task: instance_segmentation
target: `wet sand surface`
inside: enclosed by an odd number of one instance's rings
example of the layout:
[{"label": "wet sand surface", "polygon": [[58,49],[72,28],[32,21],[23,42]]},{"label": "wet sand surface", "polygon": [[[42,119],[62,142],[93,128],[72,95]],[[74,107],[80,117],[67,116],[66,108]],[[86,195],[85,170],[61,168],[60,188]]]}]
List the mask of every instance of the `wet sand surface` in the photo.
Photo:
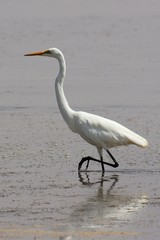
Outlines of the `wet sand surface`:
[{"label": "wet sand surface", "polygon": [[[93,239],[160,239],[160,218],[159,214],[160,202],[160,186],[159,182],[160,168],[160,131],[159,127],[160,117],[160,83],[159,79],[160,71],[159,63],[160,57],[159,41],[160,37],[160,1],[138,0],[130,2],[126,0],[102,1],[53,1],[24,1],[17,0],[13,1],[0,1],[0,34],[1,38],[0,49],[1,54],[0,63],[0,134],[0,235],[1,239]],[[117,148],[111,150],[120,165],[118,169],[107,168],[103,179],[101,175],[101,166],[95,163],[90,163],[89,170],[78,175],[77,166],[82,157],[90,155],[98,158],[96,149],[83,141],[79,136],[72,133],[63,121],[58,109],[54,89],[54,80],[58,71],[58,65],[56,61],[48,58],[29,58],[23,57],[24,53],[46,49],[50,47],[58,47],[63,51],[67,62],[67,75],[65,85],[65,92],[71,107],[77,110],[82,110],[100,115],[117,121],[148,139],[150,145],[146,150],[133,146]]]}]

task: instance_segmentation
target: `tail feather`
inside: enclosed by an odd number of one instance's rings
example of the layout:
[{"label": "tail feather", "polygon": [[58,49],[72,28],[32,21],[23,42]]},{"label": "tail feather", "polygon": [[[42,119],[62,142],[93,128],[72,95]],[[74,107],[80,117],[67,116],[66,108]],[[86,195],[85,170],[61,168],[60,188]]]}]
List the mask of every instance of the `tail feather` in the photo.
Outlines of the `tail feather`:
[{"label": "tail feather", "polygon": [[146,139],[135,133],[132,133],[132,134],[129,139],[130,139],[131,143],[141,147],[145,147],[144,148],[148,146],[148,141]]}]

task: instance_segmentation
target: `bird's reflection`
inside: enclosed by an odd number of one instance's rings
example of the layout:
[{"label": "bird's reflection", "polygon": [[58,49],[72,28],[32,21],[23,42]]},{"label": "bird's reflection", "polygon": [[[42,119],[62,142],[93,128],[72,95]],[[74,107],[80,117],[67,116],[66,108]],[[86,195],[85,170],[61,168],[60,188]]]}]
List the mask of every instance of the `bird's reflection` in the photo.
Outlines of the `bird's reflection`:
[{"label": "bird's reflection", "polygon": [[[83,228],[87,226],[88,227],[93,228],[97,226],[104,225],[109,226],[107,227],[112,227],[120,221],[124,219],[130,220],[138,210],[144,206],[148,201],[147,195],[143,194],[135,198],[131,195],[127,195],[117,190],[117,186],[119,181],[120,176],[118,175],[112,174],[106,177],[102,177],[94,182],[90,180],[92,175],[88,173],[83,173],[79,174],[79,179],[82,184],[93,187],[93,189],[98,189],[96,190],[96,194],[91,196],[79,205],[76,208],[72,213],[71,218],[73,223],[78,222],[80,227],[81,223]],[[99,184],[97,188],[96,188],[96,184]]]},{"label": "bird's reflection", "polygon": [[108,190],[108,191],[112,191],[111,190],[115,185],[118,181],[119,180],[119,176],[117,175],[113,175],[110,177],[104,177],[103,175],[96,181],[92,181],[91,182],[90,177],[88,172],[82,172],[84,173],[79,172],[78,174],[79,178],[79,180],[83,185],[87,185],[90,186],[96,184],[100,184],[100,187],[103,187],[103,183],[106,182],[110,182],[112,183]]},{"label": "bird's reflection", "polygon": [[[68,228],[69,226],[68,232],[72,231],[72,233],[73,234],[62,237],[62,236],[58,239],[74,239],[74,235],[73,233],[74,231],[76,236],[78,231],[79,232],[81,228],[83,232],[84,228],[94,228],[93,223],[96,219],[98,216],[98,218],[103,215],[104,208],[108,206],[105,206],[105,200],[106,196],[109,196],[119,179],[119,175],[113,175],[106,177],[101,177],[97,180],[91,181],[91,176],[89,172],[82,172],[84,173],[79,173],[79,180],[82,184],[83,185],[87,185],[85,186],[90,187],[95,186],[97,190],[96,184],[98,185],[98,189],[95,196],[93,196],[89,198],[85,201],[83,202],[74,209],[68,221]],[[106,191],[104,189],[104,185],[105,181],[109,185]]]},{"label": "bird's reflection", "polygon": [[91,176],[95,178],[95,174],[88,172],[84,172],[79,174],[79,180],[85,188],[85,185],[92,193],[94,190],[94,194],[88,193],[88,197],[78,204],[73,210],[68,220],[67,229],[68,234],[66,235],[64,239],[72,239],[80,233],[82,235],[83,232],[87,231],[88,234],[98,230],[98,229],[102,230],[99,232],[108,231],[112,229],[116,229],[114,231],[121,228],[119,228],[119,223],[126,228],[126,224],[132,224],[134,217],[148,202],[148,197],[144,194],[134,197],[118,190],[122,187],[119,183],[121,175],[110,174],[110,176],[104,177],[100,177],[96,180],[91,180]]},{"label": "bird's reflection", "polygon": [[[79,178],[80,182],[84,185],[86,185],[89,187],[95,186],[97,184],[98,185],[98,189],[96,191],[96,195],[90,197],[84,202],[77,206],[71,216],[73,222],[79,221],[83,224],[87,223],[88,226],[89,222],[89,218],[90,219],[92,223],[92,219],[100,221],[97,219],[102,219],[107,212],[108,211],[110,211],[110,205],[113,205],[115,195],[112,194],[112,192],[119,180],[119,176],[117,175],[112,175],[105,177],[101,177],[97,180],[92,181],[90,180],[91,176],[88,172],[86,174],[85,172],[79,174]],[[118,201],[117,204],[118,206]]]}]

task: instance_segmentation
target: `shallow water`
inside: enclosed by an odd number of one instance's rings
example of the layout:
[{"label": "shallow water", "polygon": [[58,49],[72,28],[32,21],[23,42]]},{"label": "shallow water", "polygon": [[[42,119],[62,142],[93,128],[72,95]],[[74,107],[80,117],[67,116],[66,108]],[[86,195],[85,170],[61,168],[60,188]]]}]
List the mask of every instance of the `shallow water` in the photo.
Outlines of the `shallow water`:
[{"label": "shallow water", "polygon": [[[0,79],[1,83],[0,96],[0,183],[1,187],[0,196],[0,239],[145,239],[158,239],[160,223],[159,212],[160,199],[159,180],[160,168],[159,135],[160,110],[159,55],[159,28],[160,18],[158,1],[134,1],[131,8],[126,0],[108,2],[100,4],[97,0],[87,2],[91,4],[86,7],[86,2],[64,1],[60,5],[59,1],[25,1],[15,0],[13,4],[9,1],[1,1],[0,15],[1,25],[0,31],[1,39]],[[94,113],[118,121],[148,139],[150,145],[146,150],[133,146],[117,148],[110,150],[121,166],[116,169],[107,168],[104,177],[101,176],[101,167],[96,163],[90,163],[89,170],[78,175],[77,166],[82,157],[89,155],[98,157],[96,149],[83,141],[79,136],[72,133],[67,127],[59,113],[54,92],[54,78],[59,70],[56,62],[46,58],[24,58],[23,53],[44,49],[53,46],[58,47],[62,49],[66,57],[68,69],[65,85],[65,92],[71,106],[75,109]],[[105,158],[109,157],[104,153]]]},{"label": "shallow water", "polygon": [[[160,193],[158,183],[160,171],[159,166],[160,156],[157,141],[159,135],[159,131],[153,131],[151,126],[156,124],[154,113],[155,110],[145,109],[141,118],[141,123],[138,122],[141,109],[109,108],[110,112],[121,121],[125,120],[126,125],[136,129],[137,131],[145,134],[150,142],[150,147],[145,150],[134,147],[127,147],[111,150],[121,166],[114,171],[108,167],[103,178],[101,176],[101,169],[99,165],[95,163],[91,163],[88,173],[83,172],[78,176],[77,167],[80,158],[89,154],[97,156],[96,150],[84,142],[76,135],[70,132],[63,122],[60,115],[53,109],[42,108],[38,110],[28,109],[12,109],[1,112],[1,134],[2,138],[0,151],[1,155],[1,211],[0,230],[2,238],[7,239],[34,239],[32,238],[41,239],[72,239],[103,239],[109,236],[113,236],[119,239],[128,239],[128,237],[135,239],[149,239],[153,236],[159,238],[159,215],[157,215],[159,208]],[[152,134],[155,140],[152,142]],[[123,112],[122,117],[119,114]],[[145,126],[150,129],[148,131]]]}]

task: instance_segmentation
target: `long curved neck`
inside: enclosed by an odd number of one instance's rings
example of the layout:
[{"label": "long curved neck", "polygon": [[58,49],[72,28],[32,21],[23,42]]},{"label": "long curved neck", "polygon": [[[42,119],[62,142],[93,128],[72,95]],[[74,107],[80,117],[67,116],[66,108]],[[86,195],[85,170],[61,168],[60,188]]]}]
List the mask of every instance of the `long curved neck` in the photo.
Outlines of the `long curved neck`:
[{"label": "long curved neck", "polygon": [[57,102],[61,113],[65,121],[68,125],[71,130],[74,131],[74,111],[70,108],[66,98],[64,94],[63,85],[64,80],[66,73],[66,67],[65,60],[63,54],[57,56],[57,59],[59,63],[59,73],[56,79],[55,83],[55,87]]}]

